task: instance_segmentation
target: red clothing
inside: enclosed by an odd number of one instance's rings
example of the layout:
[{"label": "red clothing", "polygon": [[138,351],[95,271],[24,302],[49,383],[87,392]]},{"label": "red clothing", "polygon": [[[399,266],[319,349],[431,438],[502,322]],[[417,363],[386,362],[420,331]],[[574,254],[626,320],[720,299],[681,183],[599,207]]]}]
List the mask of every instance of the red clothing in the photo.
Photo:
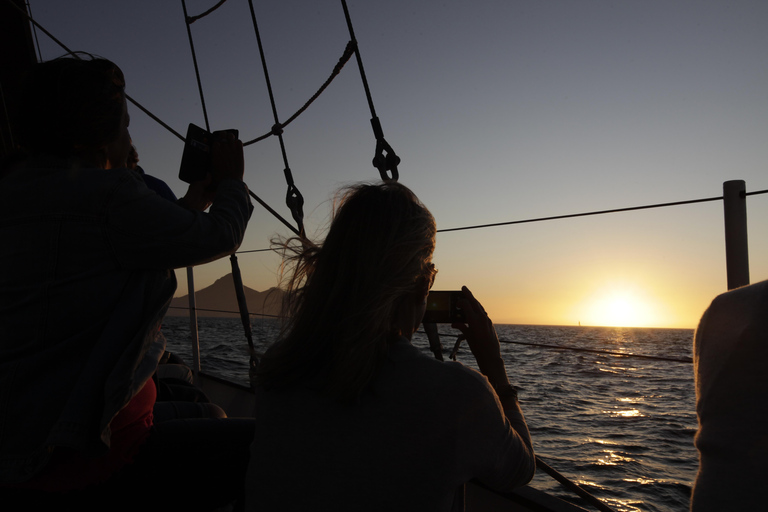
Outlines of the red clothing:
[{"label": "red clothing", "polygon": [[153,408],[156,401],[157,393],[154,381],[150,378],[144,386],[115,417],[110,424],[112,432],[109,451],[106,455],[96,458],[87,458],[79,453],[65,449],[57,449],[46,467],[37,475],[32,480],[11,486],[16,488],[33,489],[47,491],[64,491],[84,488],[90,485],[104,482],[118,470],[131,462],[142,444],[149,435],[153,422]]}]

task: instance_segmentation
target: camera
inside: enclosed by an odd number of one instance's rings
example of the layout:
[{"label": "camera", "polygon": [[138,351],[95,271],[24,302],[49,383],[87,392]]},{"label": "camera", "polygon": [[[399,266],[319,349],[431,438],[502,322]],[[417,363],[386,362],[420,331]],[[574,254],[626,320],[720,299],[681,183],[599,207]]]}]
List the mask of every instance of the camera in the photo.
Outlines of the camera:
[{"label": "camera", "polygon": [[460,290],[454,291],[430,291],[427,297],[426,309],[422,321],[424,323],[444,323],[463,322],[465,318],[463,312],[458,306],[458,301],[462,295]]},{"label": "camera", "polygon": [[[208,173],[213,173],[212,162],[211,149],[215,135],[222,132],[218,131],[211,133],[191,123],[188,128],[179,174],[179,179],[187,183],[203,180]],[[239,134],[237,129],[223,130],[223,132],[231,133],[237,138]]]}]

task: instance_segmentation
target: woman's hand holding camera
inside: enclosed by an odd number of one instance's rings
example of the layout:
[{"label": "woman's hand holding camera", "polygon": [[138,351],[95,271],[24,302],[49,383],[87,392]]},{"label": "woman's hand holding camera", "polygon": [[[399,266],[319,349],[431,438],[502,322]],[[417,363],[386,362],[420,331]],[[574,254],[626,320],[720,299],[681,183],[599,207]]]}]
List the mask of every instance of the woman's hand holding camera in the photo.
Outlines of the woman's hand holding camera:
[{"label": "woman's hand holding camera", "polygon": [[489,380],[498,394],[511,388],[501,355],[499,341],[491,320],[480,303],[467,287],[462,287],[462,296],[458,304],[464,313],[465,321],[452,324],[452,327],[461,331],[465,337],[476,360],[480,370]]}]

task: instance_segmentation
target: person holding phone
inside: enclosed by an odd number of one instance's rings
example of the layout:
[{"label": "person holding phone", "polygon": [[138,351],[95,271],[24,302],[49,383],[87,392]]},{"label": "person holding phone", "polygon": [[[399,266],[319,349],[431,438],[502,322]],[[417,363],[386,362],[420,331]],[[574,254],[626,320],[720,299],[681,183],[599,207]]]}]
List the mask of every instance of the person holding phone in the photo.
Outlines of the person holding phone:
[{"label": "person holding phone", "polygon": [[324,243],[318,245],[301,238],[283,243],[286,252],[288,316],[279,340],[264,354],[257,372],[256,429],[246,481],[246,510],[433,511],[462,510],[464,484],[474,478],[497,490],[509,490],[528,483],[535,472],[535,458],[529,433],[514,387],[509,383],[494,326],[479,302],[465,286],[458,304],[465,318],[453,325],[465,334],[481,373],[455,362],[443,362],[424,354],[409,342],[423,317],[436,272],[432,259],[436,233],[435,220],[411,190],[396,182],[352,186],[343,192]]},{"label": "person holding phone", "polygon": [[27,509],[86,510],[208,510],[232,503],[241,491],[253,429],[253,420],[197,419],[156,422],[152,411],[158,394],[152,378],[166,343],[159,326],[177,286],[173,269],[208,262],[233,253],[240,245],[253,208],[243,179],[244,165],[242,143],[232,136],[219,139],[214,146],[214,166],[220,178],[209,213],[189,210],[152,192],[136,172],[126,168],[131,142],[123,72],[107,59],[62,58],[34,65],[29,71],[21,97],[14,102],[20,157],[9,160],[0,173],[0,365],[0,488],[5,502],[23,503]]}]

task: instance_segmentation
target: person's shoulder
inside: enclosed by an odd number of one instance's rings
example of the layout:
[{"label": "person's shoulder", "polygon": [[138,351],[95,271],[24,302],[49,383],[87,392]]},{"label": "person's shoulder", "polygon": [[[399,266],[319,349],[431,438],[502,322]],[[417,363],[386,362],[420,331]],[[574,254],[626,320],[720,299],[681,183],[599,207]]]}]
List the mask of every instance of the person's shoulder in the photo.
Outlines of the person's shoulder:
[{"label": "person's shoulder", "polygon": [[708,309],[711,311],[726,311],[750,309],[758,305],[768,303],[768,280],[733,289],[726,292],[722,293],[715,298]]},{"label": "person's shoulder", "polygon": [[733,289],[718,296],[718,297],[723,299],[736,297],[739,298],[764,298],[768,297],[768,279],[757,283],[752,284]]},{"label": "person's shoulder", "polygon": [[768,326],[768,317],[765,313],[768,303],[768,280],[734,289],[719,295],[713,300],[702,316],[694,335],[695,355],[705,345],[729,343],[737,336],[745,336],[749,333],[764,335]]}]

